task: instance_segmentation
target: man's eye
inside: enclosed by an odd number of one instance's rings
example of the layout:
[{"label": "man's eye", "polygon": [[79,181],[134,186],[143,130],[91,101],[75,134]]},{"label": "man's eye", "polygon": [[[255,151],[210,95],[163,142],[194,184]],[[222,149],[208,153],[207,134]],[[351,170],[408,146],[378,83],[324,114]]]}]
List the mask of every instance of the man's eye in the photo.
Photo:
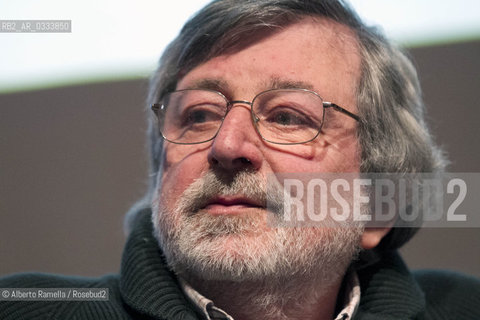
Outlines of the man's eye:
[{"label": "man's eye", "polygon": [[299,124],[299,118],[291,114],[284,112],[283,113],[279,113],[275,114],[271,121],[281,125],[290,125]]},{"label": "man's eye", "polygon": [[214,106],[208,106],[202,105],[204,106],[198,106],[187,108],[184,112],[181,118],[181,125],[184,127],[189,127],[203,124],[217,122],[222,120],[223,113],[220,107]]},{"label": "man's eye", "polygon": [[304,115],[298,112],[291,110],[287,110],[278,110],[269,115],[266,119],[270,123],[281,126],[307,126],[311,124],[311,121]]},{"label": "man's eye", "polygon": [[187,119],[186,119],[188,123],[201,123],[207,121],[207,117],[208,119],[206,112],[202,110],[196,110],[194,111],[189,113]]}]

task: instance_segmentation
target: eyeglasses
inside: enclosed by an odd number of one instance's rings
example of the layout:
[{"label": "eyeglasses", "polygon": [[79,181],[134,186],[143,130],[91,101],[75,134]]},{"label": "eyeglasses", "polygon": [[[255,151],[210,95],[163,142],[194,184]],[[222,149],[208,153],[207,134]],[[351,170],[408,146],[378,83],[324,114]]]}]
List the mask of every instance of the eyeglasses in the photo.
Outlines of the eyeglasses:
[{"label": "eyeglasses", "polygon": [[201,89],[187,89],[171,92],[165,95],[160,103],[153,104],[152,109],[158,119],[158,124],[161,135],[167,141],[178,144],[197,144],[207,142],[215,138],[227,114],[235,104],[245,104],[250,106],[252,120],[256,130],[263,140],[275,144],[290,145],[306,143],[315,139],[319,134],[324,123],[325,109],[329,108],[342,113],[358,121],[360,117],[333,103],[324,101],[316,92],[305,89],[273,89],[262,92],[255,96],[252,102],[240,100],[229,101],[222,93],[213,90]]}]

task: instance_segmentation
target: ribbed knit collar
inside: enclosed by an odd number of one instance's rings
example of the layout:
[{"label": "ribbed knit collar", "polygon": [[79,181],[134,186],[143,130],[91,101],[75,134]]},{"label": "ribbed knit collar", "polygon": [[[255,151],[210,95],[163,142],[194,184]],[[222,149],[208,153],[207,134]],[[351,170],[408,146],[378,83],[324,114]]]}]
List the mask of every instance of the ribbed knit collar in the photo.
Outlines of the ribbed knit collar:
[{"label": "ribbed knit collar", "polygon": [[[154,237],[150,209],[138,213],[124,251],[121,268],[120,285],[121,294],[126,304],[136,312],[156,319],[175,320],[181,319],[188,320],[198,319],[193,308],[185,299],[174,274],[167,268],[157,241]],[[425,300],[421,291],[396,251],[382,253],[378,262],[366,266],[357,270],[360,280],[362,294],[359,308],[354,320],[369,320],[418,319],[425,307]]]},{"label": "ribbed knit collar", "polygon": [[378,261],[363,268],[357,269],[357,273],[359,277],[362,295],[359,308],[355,319],[388,320],[422,319],[422,313],[424,312],[426,304],[424,294],[396,250],[379,253]]},{"label": "ribbed knit collar", "polygon": [[124,250],[122,261],[120,279],[120,290],[124,301],[134,310],[142,315],[146,315],[155,319],[176,320],[182,319],[184,320],[197,319],[195,313],[185,299],[174,275],[167,267],[157,242],[153,235],[153,227],[151,221],[151,211],[148,209],[138,212]]}]

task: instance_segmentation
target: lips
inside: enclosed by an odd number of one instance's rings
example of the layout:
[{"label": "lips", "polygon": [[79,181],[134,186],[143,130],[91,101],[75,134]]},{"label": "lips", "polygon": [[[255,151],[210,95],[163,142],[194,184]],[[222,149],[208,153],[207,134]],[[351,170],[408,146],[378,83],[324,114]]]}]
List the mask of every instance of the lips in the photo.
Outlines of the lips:
[{"label": "lips", "polygon": [[242,196],[217,196],[207,201],[207,202],[203,209],[208,211],[211,214],[226,215],[226,214],[230,215],[241,214],[247,210],[254,209],[263,209],[266,207],[262,201]]}]

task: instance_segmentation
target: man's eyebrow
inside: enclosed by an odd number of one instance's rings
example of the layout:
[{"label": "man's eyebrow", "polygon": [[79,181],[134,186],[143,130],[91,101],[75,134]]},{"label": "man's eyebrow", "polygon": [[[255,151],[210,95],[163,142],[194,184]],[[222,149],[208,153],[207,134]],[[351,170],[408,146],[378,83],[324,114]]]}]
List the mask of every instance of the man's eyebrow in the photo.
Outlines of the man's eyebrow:
[{"label": "man's eyebrow", "polygon": [[[230,87],[226,81],[222,79],[214,78],[205,78],[194,81],[185,88],[188,89],[206,89],[213,90],[221,92],[228,92]],[[273,77],[266,86],[266,88],[271,89],[303,89],[314,90],[314,86],[309,82],[293,80],[285,79],[281,79],[277,77]]]},{"label": "man's eyebrow", "polygon": [[227,82],[223,80],[219,79],[207,78],[203,78],[205,79],[200,79],[195,81],[186,88],[189,89],[204,89],[213,90],[221,92],[227,91],[229,87]]},{"label": "man's eyebrow", "polygon": [[288,80],[284,80],[279,78],[272,78],[269,87],[272,89],[303,89],[314,90],[314,86],[310,83],[303,81]]}]

